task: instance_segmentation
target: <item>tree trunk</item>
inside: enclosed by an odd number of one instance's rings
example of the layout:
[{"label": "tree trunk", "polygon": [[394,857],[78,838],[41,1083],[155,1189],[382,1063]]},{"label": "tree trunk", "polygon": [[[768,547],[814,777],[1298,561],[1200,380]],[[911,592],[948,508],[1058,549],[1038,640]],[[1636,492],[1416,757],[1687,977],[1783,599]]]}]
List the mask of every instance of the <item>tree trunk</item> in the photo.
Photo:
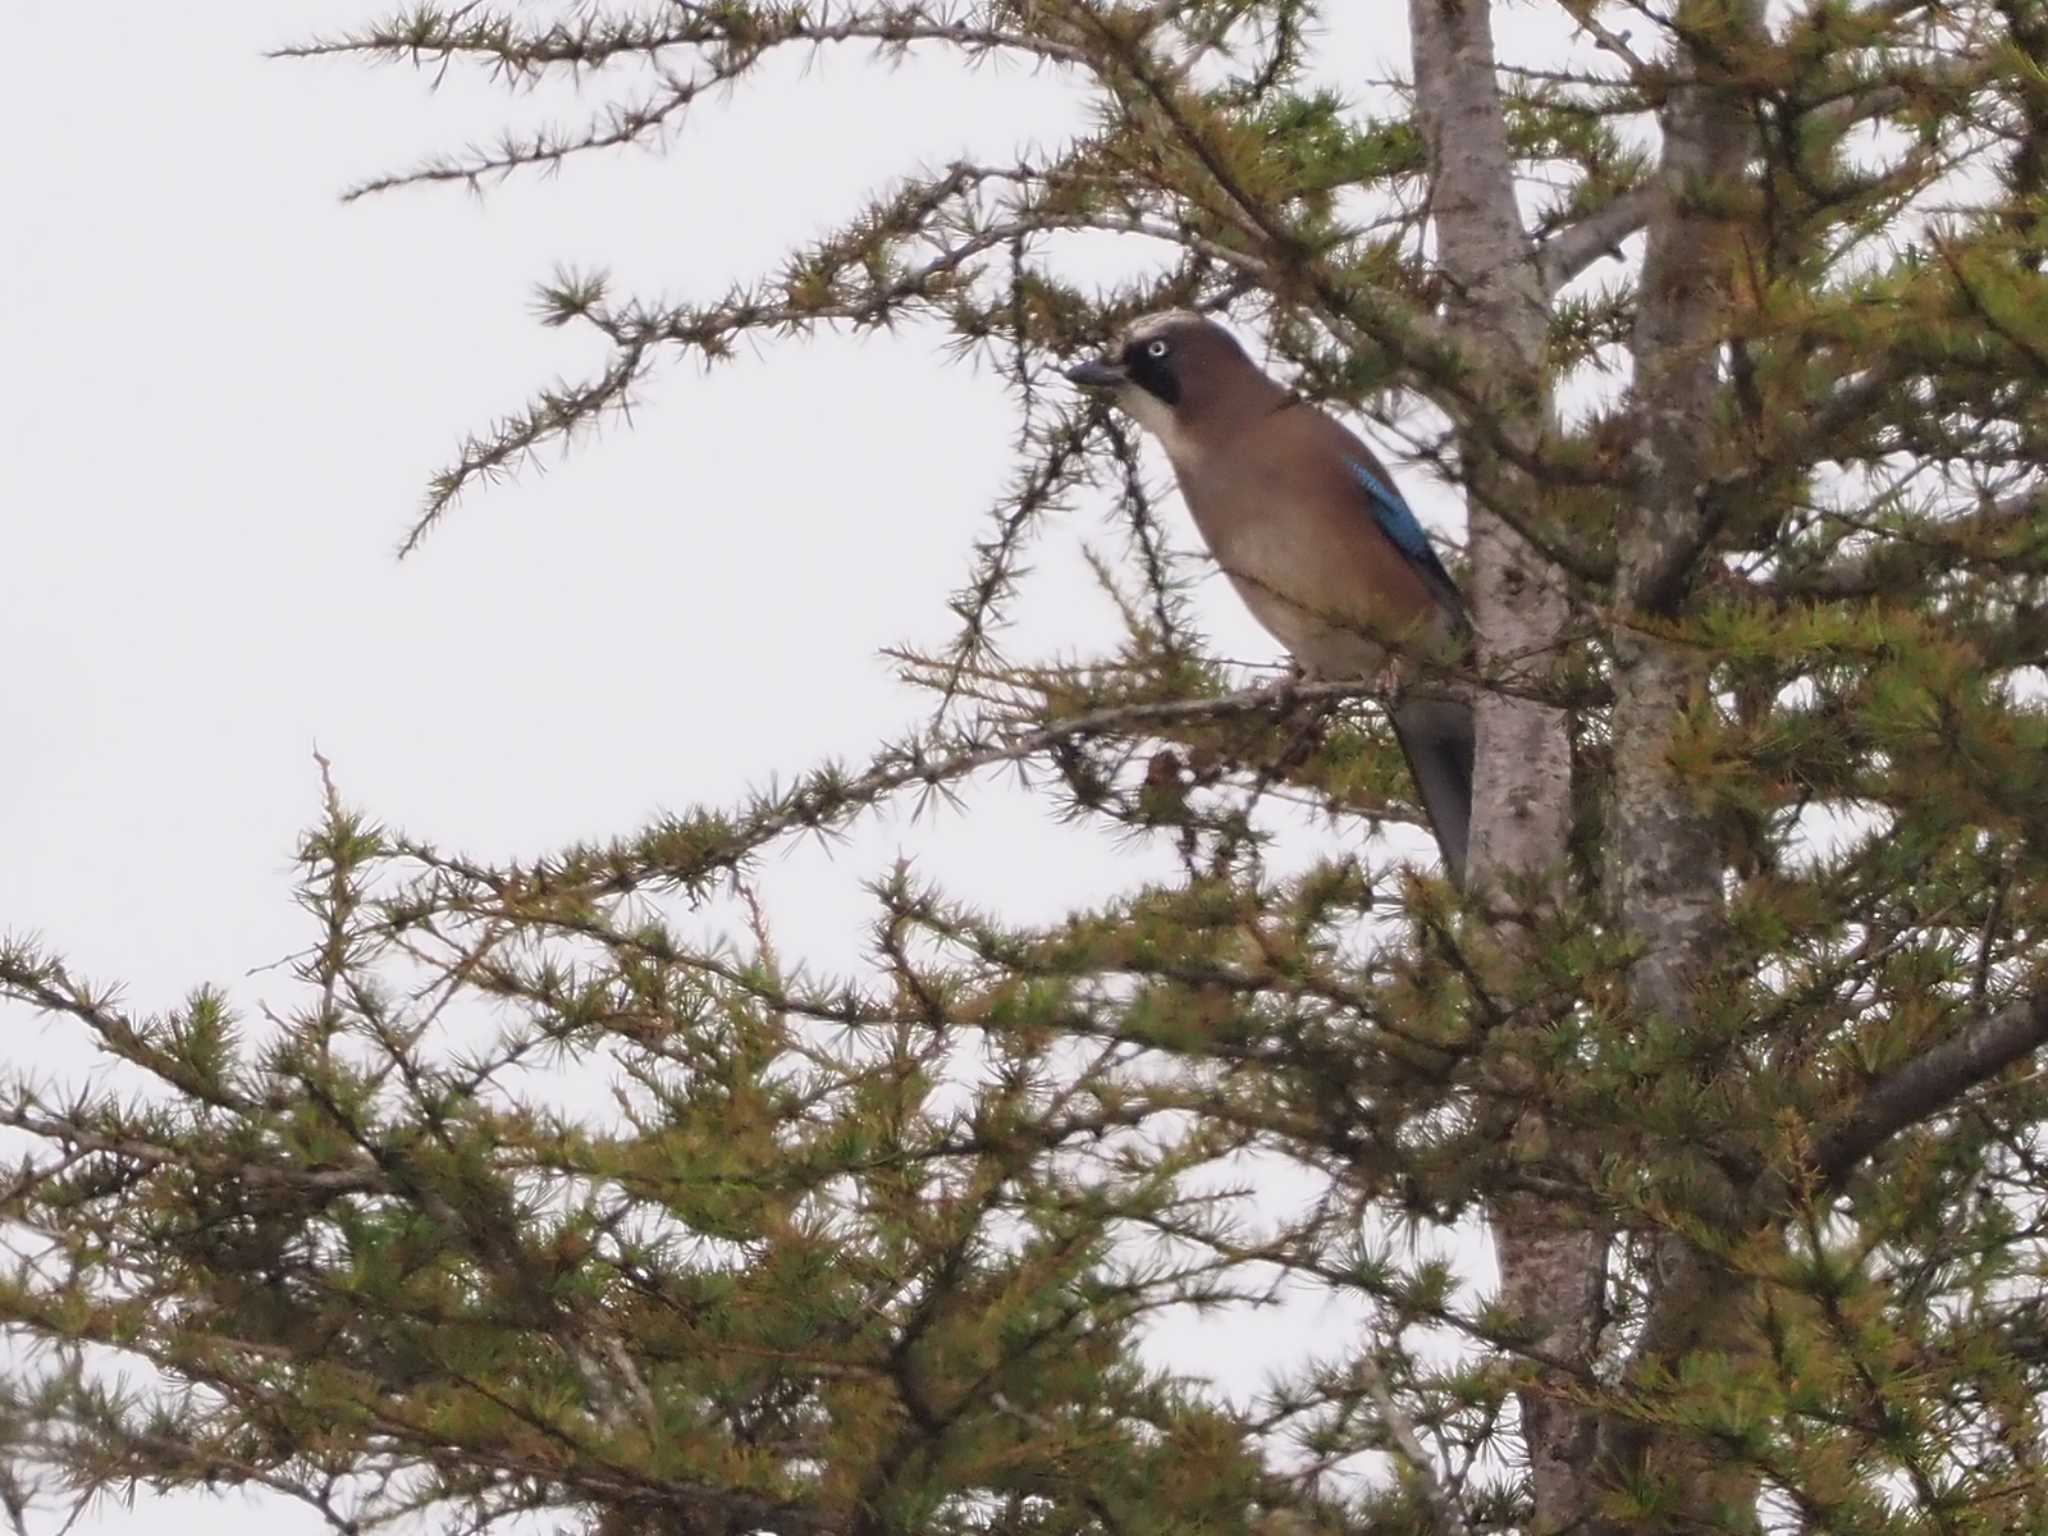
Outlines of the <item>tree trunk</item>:
[{"label": "tree trunk", "polygon": [[[1609,878],[1617,925],[1638,955],[1628,979],[1635,1017],[1683,1023],[1714,960],[1722,928],[1722,865],[1711,824],[1673,765],[1671,748],[1688,712],[1703,706],[1710,677],[1701,652],[1661,640],[1654,621],[1698,564],[1707,515],[1700,493],[1710,474],[1706,458],[1727,315],[1733,204],[1754,130],[1725,71],[1730,45],[1754,36],[1762,20],[1758,0],[1703,0],[1682,8],[1675,27],[1681,79],[1662,117],[1663,142],[1633,341],[1632,456],[1633,517],[1619,530],[1613,768],[1614,796]],[[1674,1369],[1696,1349],[1740,1352],[1746,1332],[1739,1288],[1687,1239],[1668,1233],[1653,1244],[1648,1310],[1630,1371]],[[1755,1480],[1636,1425],[1611,1422],[1603,1437],[1600,1463],[1625,1484],[1659,1489],[1656,1506],[1692,1528],[1719,1515],[1739,1528],[1753,1520]],[[1730,1219],[1739,1219],[1740,1191],[1730,1191]]]},{"label": "tree trunk", "polygon": [[[1433,212],[1440,265],[1449,279],[1446,327],[1497,386],[1492,404],[1509,439],[1533,448],[1551,422],[1543,356],[1548,304],[1532,246],[1521,222],[1496,74],[1490,7],[1472,0],[1410,0],[1418,102],[1433,171]],[[1483,690],[1477,700],[1478,744],[1469,884],[1498,915],[1512,916],[1506,882],[1537,891],[1562,872],[1571,812],[1570,748],[1564,712],[1529,699]],[[1566,595],[1541,556],[1486,508],[1504,500],[1533,501],[1525,484],[1469,431],[1461,446],[1470,483],[1472,578],[1481,670],[1490,676],[1540,683],[1555,655],[1567,620]],[[1573,1363],[1591,1360],[1602,1300],[1605,1234],[1589,1227],[1581,1214],[1531,1197],[1500,1201],[1491,1213],[1504,1301],[1516,1314],[1537,1324],[1537,1345],[1547,1354]],[[1594,1418],[1540,1382],[1518,1398],[1536,1508],[1532,1531],[1548,1533],[1575,1527],[1587,1516]],[[1496,929],[1494,968],[1503,975],[1516,964],[1517,924]],[[1539,1112],[1529,1109],[1513,1129],[1518,1144],[1538,1147],[1547,1137]]]}]

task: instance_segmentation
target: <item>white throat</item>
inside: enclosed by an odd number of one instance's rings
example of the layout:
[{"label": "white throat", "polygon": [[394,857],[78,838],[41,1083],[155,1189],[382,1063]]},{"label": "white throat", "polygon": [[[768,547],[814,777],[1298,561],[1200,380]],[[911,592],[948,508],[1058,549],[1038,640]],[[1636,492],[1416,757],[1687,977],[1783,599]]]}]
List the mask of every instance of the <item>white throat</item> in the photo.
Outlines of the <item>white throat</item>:
[{"label": "white throat", "polygon": [[1127,384],[1120,392],[1120,404],[1141,426],[1157,438],[1177,468],[1193,464],[1199,454],[1191,435],[1183,430],[1172,408],[1139,385]]}]

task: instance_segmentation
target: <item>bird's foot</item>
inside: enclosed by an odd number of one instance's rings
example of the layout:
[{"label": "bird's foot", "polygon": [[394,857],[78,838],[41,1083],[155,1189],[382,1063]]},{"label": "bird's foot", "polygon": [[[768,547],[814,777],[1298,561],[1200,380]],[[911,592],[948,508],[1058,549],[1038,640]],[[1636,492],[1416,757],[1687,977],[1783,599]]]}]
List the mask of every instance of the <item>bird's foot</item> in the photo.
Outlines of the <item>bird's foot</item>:
[{"label": "bird's foot", "polygon": [[1304,669],[1297,663],[1290,663],[1288,670],[1282,675],[1260,685],[1250,692],[1260,697],[1262,703],[1269,703],[1278,710],[1283,710],[1293,705],[1298,690],[1306,677]]}]

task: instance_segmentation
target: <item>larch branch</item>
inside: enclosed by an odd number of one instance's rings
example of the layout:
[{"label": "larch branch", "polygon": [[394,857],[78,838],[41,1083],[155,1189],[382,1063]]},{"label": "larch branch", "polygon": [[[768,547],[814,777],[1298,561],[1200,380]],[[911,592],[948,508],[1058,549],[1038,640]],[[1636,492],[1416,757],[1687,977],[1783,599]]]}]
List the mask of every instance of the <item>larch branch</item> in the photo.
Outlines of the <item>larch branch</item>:
[{"label": "larch branch", "polygon": [[1837,1184],[1894,1135],[1940,1111],[1970,1090],[2048,1044],[2048,992],[2014,1003],[1979,1020],[1874,1083],[1850,1117],[1819,1144],[1813,1162],[1830,1184]]}]

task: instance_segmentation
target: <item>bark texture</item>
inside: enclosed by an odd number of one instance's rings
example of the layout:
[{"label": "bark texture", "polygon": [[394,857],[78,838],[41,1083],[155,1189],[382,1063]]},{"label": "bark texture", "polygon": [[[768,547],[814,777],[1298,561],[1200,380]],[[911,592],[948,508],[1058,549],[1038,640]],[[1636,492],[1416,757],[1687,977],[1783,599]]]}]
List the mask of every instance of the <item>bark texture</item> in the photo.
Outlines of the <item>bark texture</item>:
[{"label": "bark texture", "polygon": [[[1617,926],[1635,948],[1628,993],[1638,1020],[1686,1021],[1717,949],[1723,918],[1722,869],[1712,824],[1674,765],[1672,748],[1689,712],[1703,706],[1708,680],[1705,656],[1659,638],[1660,611],[1697,561],[1706,529],[1711,418],[1718,388],[1745,159],[1756,134],[1731,64],[1763,23],[1759,0],[1696,0],[1681,7],[1673,29],[1680,84],[1662,115],[1663,146],[1651,207],[1638,318],[1633,337],[1632,451],[1633,515],[1621,530],[1618,549],[1612,840],[1608,855]],[[1657,1239],[1647,1317],[1630,1368],[1639,1375],[1673,1369],[1694,1350],[1742,1351],[1746,1335],[1740,1292],[1691,1241],[1673,1233]],[[1657,1503],[1687,1520],[1725,1518],[1738,1525],[1755,1496],[1752,1477],[1715,1470],[1690,1448],[1619,1420],[1606,1426],[1600,1461],[1622,1484],[1666,1490]]]},{"label": "bark texture", "polygon": [[[1417,96],[1433,172],[1432,205],[1440,265],[1451,291],[1445,321],[1462,348],[1495,384],[1490,404],[1503,435],[1522,446],[1534,445],[1549,424],[1551,408],[1542,363],[1548,304],[1543,273],[1520,216],[1497,78],[1491,7],[1476,0],[1410,0]],[[1469,885],[1501,915],[1543,899],[1546,878],[1555,878],[1564,861],[1571,811],[1570,746],[1564,712],[1528,699],[1483,690],[1477,699],[1478,741]],[[1486,508],[1499,502],[1532,499],[1510,470],[1470,431],[1463,441],[1464,467],[1471,480],[1472,584],[1482,670],[1521,681],[1539,681],[1554,657],[1567,619],[1566,594],[1540,554]],[[1578,1363],[1591,1359],[1603,1295],[1604,1234],[1588,1228],[1582,1216],[1533,1197],[1498,1202],[1491,1214],[1505,1304],[1536,1327],[1536,1344],[1550,1357]],[[1588,1465],[1596,1431],[1592,1417],[1541,1382],[1518,1398],[1539,1533],[1579,1526],[1588,1513]],[[1520,1143],[1541,1145],[1548,1135],[1535,1112],[1525,1112],[1514,1133]],[[1505,941],[1494,957],[1503,968],[1515,965],[1514,944]]]}]

